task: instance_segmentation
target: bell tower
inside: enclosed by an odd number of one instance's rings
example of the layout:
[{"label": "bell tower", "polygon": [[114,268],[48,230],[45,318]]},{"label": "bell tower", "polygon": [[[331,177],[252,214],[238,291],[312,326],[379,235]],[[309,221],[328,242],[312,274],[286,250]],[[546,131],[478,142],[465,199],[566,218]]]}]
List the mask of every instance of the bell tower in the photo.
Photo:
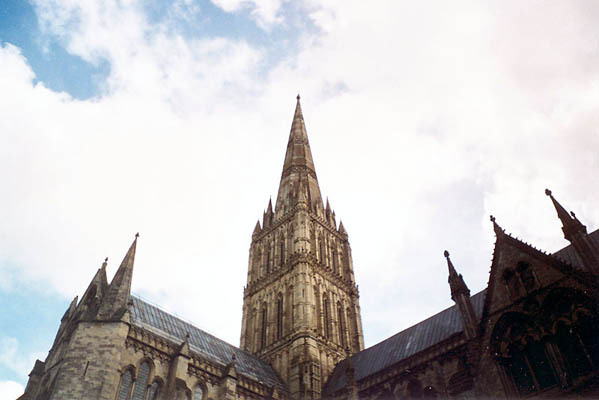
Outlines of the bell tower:
[{"label": "bell tower", "polygon": [[243,315],[241,333],[241,348],[256,354],[271,364],[288,384],[293,398],[321,398],[321,389],[337,362],[364,349],[358,290],[355,283],[350,246],[347,233],[342,223],[337,226],[335,214],[327,199],[325,207],[321,194],[313,161],[298,95],[274,211],[270,200],[261,225],[259,220],[253,232],[250,249],[247,284],[244,290]]}]

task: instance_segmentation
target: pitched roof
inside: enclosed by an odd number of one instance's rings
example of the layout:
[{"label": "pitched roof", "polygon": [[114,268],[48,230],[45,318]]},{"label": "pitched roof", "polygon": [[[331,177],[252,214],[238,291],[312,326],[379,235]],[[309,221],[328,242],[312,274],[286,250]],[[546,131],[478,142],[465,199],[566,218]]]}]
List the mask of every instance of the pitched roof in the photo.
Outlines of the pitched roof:
[{"label": "pitched roof", "polygon": [[158,308],[143,301],[135,296],[131,296],[130,316],[132,324],[139,327],[150,331],[162,337],[178,344],[182,343],[187,333],[189,333],[189,346],[191,351],[203,357],[224,367],[231,362],[233,354],[236,358],[235,366],[238,373],[248,378],[264,384],[269,387],[276,385],[280,392],[288,393],[287,387],[270,365],[251,354],[228,343]]},{"label": "pitched roof", "polygon": [[[352,356],[352,363],[355,370],[355,377],[356,381],[383,370],[388,367],[410,357],[463,331],[463,323],[458,308],[454,305],[423,321],[394,335],[387,339]],[[337,365],[325,387],[324,396],[329,395],[346,386],[346,377],[347,359]],[[470,297],[477,319],[481,318],[486,289]]]},{"label": "pitched roof", "polygon": [[[554,253],[553,255],[559,259],[577,269],[584,271],[586,270],[581,259],[579,257],[576,251],[572,245],[569,245]],[[598,229],[588,234],[588,237],[593,244],[599,249],[599,229]]]}]

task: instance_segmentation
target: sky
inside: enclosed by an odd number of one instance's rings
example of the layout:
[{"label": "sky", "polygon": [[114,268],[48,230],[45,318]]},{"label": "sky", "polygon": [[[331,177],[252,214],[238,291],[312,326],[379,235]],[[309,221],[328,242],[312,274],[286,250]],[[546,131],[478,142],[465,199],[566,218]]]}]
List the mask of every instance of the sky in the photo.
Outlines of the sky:
[{"label": "sky", "polygon": [[451,305],[444,249],[474,294],[486,287],[495,237],[488,217],[491,213],[508,233],[551,253],[567,245],[545,188],[551,188],[555,197],[593,232],[599,225],[599,100],[599,2],[594,1],[443,1],[261,0],[3,0],[0,5],[0,207],[0,398],[15,398],[22,392],[35,359],[45,359],[64,311],[74,296],[81,295],[106,256],[110,280],[136,234],[140,231],[132,293],[235,345],[239,343],[243,288],[246,282],[248,254],[253,226],[277,191],[297,93],[301,94],[302,107],[321,190],[349,233],[367,347]]}]

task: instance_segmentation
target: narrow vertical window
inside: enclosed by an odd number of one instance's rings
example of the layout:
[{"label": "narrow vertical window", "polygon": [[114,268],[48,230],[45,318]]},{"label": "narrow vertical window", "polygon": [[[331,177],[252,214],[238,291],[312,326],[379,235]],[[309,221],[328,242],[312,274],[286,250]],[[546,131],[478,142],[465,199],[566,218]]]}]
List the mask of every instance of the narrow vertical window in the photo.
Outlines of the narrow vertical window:
[{"label": "narrow vertical window", "polygon": [[283,302],[281,294],[280,293],[277,302],[277,339],[279,339],[282,337],[282,333],[283,329],[282,323],[283,315],[282,317],[283,311]]},{"label": "narrow vertical window", "polygon": [[148,390],[147,400],[157,400],[159,395],[160,395],[160,384],[158,381],[154,381]]},{"label": "narrow vertical window", "polygon": [[339,342],[341,346],[341,347],[345,348],[345,327],[343,315],[343,310],[340,304],[338,307],[338,318],[339,338]]},{"label": "narrow vertical window", "polygon": [[325,297],[324,302],[324,321],[325,333],[325,337],[329,338],[330,336],[330,327],[329,306],[329,302],[328,298]]},{"label": "narrow vertical window", "polygon": [[138,376],[132,393],[131,400],[144,400],[146,391],[148,384],[150,369],[150,365],[148,362],[144,362],[139,366]]},{"label": "narrow vertical window", "polygon": [[334,273],[335,273],[339,274],[340,272],[338,269],[337,251],[335,247],[333,250],[332,256],[333,258],[333,267]]},{"label": "narrow vertical window", "polygon": [[117,400],[128,400],[130,391],[131,391],[132,381],[133,376],[131,370],[128,369],[122,374],[119,389],[117,396]]},{"label": "narrow vertical window", "polygon": [[267,244],[266,255],[266,273],[269,273],[270,271],[270,244]]},{"label": "narrow vertical window", "polygon": [[323,266],[325,265],[325,250],[324,241],[324,237],[321,237],[320,240],[320,261]]},{"label": "narrow vertical window", "polygon": [[203,396],[203,390],[201,386],[200,385],[196,385],[193,392],[193,400],[202,400]]},{"label": "narrow vertical window", "polygon": [[261,349],[265,348],[267,343],[266,339],[267,329],[267,308],[266,303],[264,303],[262,311],[262,315],[261,338]]},{"label": "narrow vertical window", "polygon": [[285,259],[284,246],[284,240],[285,239],[281,238],[280,249],[280,267],[282,268],[284,264]]}]

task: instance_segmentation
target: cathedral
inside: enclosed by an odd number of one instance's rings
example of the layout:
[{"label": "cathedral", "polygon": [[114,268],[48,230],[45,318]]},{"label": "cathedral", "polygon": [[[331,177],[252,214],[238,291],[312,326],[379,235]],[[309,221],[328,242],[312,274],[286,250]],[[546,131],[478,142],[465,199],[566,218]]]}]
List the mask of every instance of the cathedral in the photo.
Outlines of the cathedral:
[{"label": "cathedral", "polygon": [[348,233],[321,194],[298,95],[275,204],[270,203],[252,232],[247,278],[243,299],[240,347],[234,346],[130,294],[138,235],[132,243],[111,282],[107,282],[106,262],[99,268],[81,298],[75,297],[63,316],[53,344],[45,361],[36,360],[21,400],[62,400],[91,399],[114,400],[340,399],[571,397],[599,397],[599,229],[590,233],[574,213],[568,213],[548,189],[546,194],[555,207],[569,246],[549,254],[507,234],[494,217],[490,218],[496,237],[487,288],[472,295],[447,250],[444,254],[448,269],[448,294],[456,304],[365,350],[358,289],[355,281]]}]

